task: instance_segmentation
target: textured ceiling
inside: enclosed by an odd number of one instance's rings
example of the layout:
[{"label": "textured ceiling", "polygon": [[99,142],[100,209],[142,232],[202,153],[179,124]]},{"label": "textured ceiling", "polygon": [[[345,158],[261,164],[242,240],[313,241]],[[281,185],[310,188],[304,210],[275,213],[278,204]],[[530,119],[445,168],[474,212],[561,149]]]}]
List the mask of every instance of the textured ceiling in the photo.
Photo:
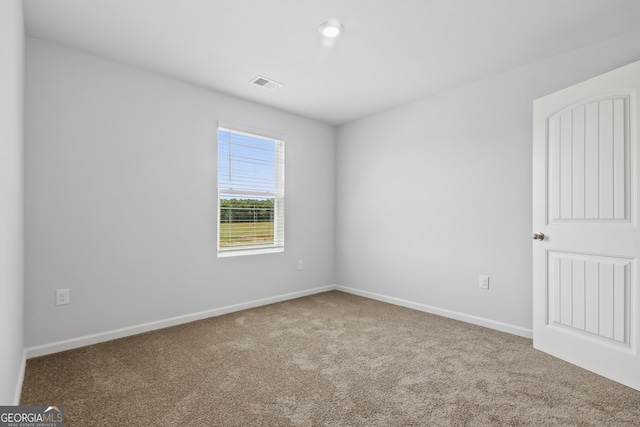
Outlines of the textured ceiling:
[{"label": "textured ceiling", "polygon": [[[113,60],[167,75],[208,88],[231,94],[332,124],[341,124],[552,56],[640,29],[640,0],[628,0],[271,0],[24,0],[27,35],[55,42]],[[340,19],[347,29],[332,47],[324,47],[317,27],[329,18]],[[283,88],[272,92],[248,83],[259,74],[285,84]]]}]

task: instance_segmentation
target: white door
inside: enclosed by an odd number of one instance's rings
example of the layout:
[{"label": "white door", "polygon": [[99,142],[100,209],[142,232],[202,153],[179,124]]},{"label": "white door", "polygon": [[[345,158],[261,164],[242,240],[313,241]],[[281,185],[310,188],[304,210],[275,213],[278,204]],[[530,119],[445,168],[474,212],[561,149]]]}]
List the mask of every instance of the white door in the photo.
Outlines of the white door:
[{"label": "white door", "polygon": [[640,205],[640,181],[638,171],[640,148],[639,123],[640,61],[534,101],[533,232],[545,234],[543,238],[534,234],[533,259],[534,347],[538,349],[633,388],[640,391],[640,289],[639,282],[640,232],[638,228]]}]

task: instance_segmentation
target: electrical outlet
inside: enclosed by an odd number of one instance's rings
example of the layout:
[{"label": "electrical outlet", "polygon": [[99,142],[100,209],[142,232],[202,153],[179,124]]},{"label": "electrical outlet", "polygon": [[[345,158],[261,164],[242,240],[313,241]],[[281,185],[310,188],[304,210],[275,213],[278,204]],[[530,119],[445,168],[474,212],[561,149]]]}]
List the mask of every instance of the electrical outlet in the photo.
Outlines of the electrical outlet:
[{"label": "electrical outlet", "polygon": [[70,289],[57,289],[56,292],[56,299],[55,303],[57,306],[70,304]]},{"label": "electrical outlet", "polygon": [[481,289],[488,290],[489,288],[489,276],[485,276],[481,275],[479,277],[479,288]]},{"label": "electrical outlet", "polygon": [[297,261],[297,266],[298,270],[303,270],[304,267],[303,260],[301,259]]}]

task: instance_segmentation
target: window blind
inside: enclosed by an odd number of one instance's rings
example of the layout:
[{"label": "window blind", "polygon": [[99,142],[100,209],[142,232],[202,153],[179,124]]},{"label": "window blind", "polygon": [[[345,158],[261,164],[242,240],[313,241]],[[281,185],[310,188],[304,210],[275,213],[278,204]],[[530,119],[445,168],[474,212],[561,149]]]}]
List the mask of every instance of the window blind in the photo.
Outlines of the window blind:
[{"label": "window blind", "polygon": [[284,141],[272,138],[223,127],[218,127],[218,256],[268,252],[284,251]]}]

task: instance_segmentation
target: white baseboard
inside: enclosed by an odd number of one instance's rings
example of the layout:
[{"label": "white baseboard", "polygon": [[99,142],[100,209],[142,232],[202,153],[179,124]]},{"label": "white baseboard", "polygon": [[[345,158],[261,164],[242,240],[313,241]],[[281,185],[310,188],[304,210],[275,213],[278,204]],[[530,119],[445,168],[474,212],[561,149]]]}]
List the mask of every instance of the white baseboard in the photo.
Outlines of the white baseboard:
[{"label": "white baseboard", "polygon": [[315,288],[237,304],[166,319],[103,332],[31,347],[25,349],[25,359],[51,354],[125,337],[203,319],[284,301],[329,291],[336,289],[333,285]]},{"label": "white baseboard", "polygon": [[496,321],[410,301],[366,291],[339,285],[330,285],[237,304],[147,323],[85,336],[29,347],[24,350],[23,364],[16,392],[16,399],[19,400],[24,376],[24,367],[27,359],[73,349],[129,336],[199,320],[284,301],[316,294],[333,290],[337,290],[356,295],[453,319],[528,338],[532,338],[533,334],[532,330]]},{"label": "white baseboard", "polygon": [[20,403],[21,394],[26,368],[27,350],[23,350],[22,360],[20,366],[14,396],[13,406],[18,406]]},{"label": "white baseboard", "polygon": [[492,320],[466,314],[423,304],[388,296],[339,285],[335,285],[334,289],[348,293],[380,301],[437,315],[477,325],[527,338],[533,338],[533,330]]}]

